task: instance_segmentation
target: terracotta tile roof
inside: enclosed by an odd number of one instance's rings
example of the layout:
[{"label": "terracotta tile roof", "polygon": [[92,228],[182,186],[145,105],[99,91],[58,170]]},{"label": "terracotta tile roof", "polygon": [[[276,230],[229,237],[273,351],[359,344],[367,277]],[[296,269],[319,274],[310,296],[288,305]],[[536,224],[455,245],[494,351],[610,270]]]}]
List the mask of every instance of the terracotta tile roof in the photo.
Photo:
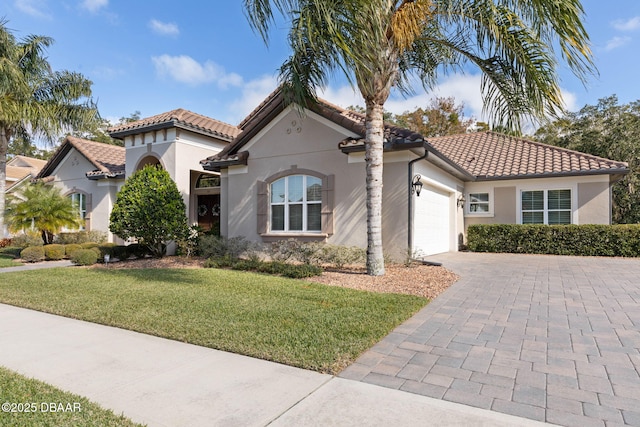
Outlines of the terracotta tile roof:
[{"label": "terracotta tile roof", "polygon": [[34,169],[38,171],[44,167],[47,162],[46,160],[38,159],[30,157],[20,155],[16,155],[7,162],[7,166],[24,167]]},{"label": "terracotta tile roof", "polygon": [[614,161],[521,138],[512,137],[492,132],[480,132],[433,138],[428,138],[428,150],[434,154],[448,160],[454,165],[479,180],[487,180],[560,175],[573,175],[606,173],[615,174],[628,172],[628,163]]},{"label": "terracotta tile roof", "polygon": [[108,133],[114,138],[122,138],[127,135],[135,134],[141,132],[173,127],[179,127],[225,140],[230,141],[240,133],[240,128],[184,109],[177,109],[163,113],[136,121],[116,126],[108,129]]},{"label": "terracotta tile roof", "polygon": [[7,184],[4,191],[8,191],[15,185],[17,185],[24,180],[30,177],[35,177],[45,165],[47,162],[44,160],[18,155],[11,158],[6,165],[6,180]]},{"label": "terracotta tile roof", "polygon": [[47,164],[38,175],[37,178],[43,178],[50,175],[73,147],[88,160],[95,168],[90,171],[86,171],[86,175],[89,179],[110,178],[123,178],[125,173],[125,148],[118,146],[83,139],[71,136],[67,136],[62,144],[54,154]]}]

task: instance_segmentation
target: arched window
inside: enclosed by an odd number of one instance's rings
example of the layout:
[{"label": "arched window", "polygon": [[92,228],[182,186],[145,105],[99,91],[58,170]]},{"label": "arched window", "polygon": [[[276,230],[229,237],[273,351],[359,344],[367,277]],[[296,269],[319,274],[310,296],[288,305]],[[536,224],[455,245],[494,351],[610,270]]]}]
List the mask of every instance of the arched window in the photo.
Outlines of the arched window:
[{"label": "arched window", "polygon": [[289,175],[272,182],[270,186],[270,217],[271,231],[277,231],[320,232],[322,223],[321,213],[322,207],[322,179],[307,175]]},{"label": "arched window", "polygon": [[196,183],[195,188],[203,188],[220,187],[220,176],[218,175],[205,174],[201,174],[198,178]]}]

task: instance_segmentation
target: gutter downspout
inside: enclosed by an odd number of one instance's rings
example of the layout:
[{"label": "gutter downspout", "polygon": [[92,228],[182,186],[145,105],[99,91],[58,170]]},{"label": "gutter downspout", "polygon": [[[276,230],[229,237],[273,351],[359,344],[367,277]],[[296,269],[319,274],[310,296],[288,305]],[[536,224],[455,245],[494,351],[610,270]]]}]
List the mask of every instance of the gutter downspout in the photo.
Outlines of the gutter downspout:
[{"label": "gutter downspout", "polygon": [[413,205],[412,201],[413,199],[412,190],[413,168],[413,164],[419,161],[427,158],[429,153],[425,146],[424,148],[425,151],[423,156],[419,157],[408,162],[408,210],[407,219],[408,233],[407,240],[408,246],[409,256],[411,256],[413,252],[413,238],[412,234],[413,216]]}]

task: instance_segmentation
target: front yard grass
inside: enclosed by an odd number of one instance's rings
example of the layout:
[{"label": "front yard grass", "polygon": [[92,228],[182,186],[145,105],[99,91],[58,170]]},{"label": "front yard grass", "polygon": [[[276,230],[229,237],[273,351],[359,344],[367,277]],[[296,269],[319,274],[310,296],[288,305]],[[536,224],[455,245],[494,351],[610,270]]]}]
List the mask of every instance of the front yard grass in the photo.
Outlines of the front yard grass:
[{"label": "front yard grass", "polygon": [[10,273],[3,273],[0,285],[0,302],[140,332],[332,374],[339,372],[362,353],[428,303],[428,299],[407,295],[372,293],[259,274],[215,269],[91,269],[72,267]]},{"label": "front yard grass", "polygon": [[0,425],[9,427],[40,426],[75,427],[83,426],[88,427],[130,427],[141,426],[122,416],[115,415],[112,411],[104,409],[83,397],[63,391],[37,380],[27,378],[7,369],[0,367],[0,402],[3,406],[0,412]]},{"label": "front yard grass", "polygon": [[23,265],[22,263],[15,261],[13,257],[12,256],[0,254],[0,268],[4,268],[18,266]]}]

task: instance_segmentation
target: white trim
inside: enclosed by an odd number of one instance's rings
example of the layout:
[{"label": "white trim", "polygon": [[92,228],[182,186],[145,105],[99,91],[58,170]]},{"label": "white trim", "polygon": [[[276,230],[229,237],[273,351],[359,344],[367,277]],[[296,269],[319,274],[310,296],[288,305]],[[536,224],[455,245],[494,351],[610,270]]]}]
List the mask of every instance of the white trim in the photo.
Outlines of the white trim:
[{"label": "white trim", "polygon": [[[486,190],[472,191],[467,190],[463,193],[465,196],[464,217],[495,217],[494,206],[495,199],[494,192],[494,186]],[[489,198],[488,203],[488,212],[470,212],[471,199],[470,194],[480,194],[482,193],[487,193]]]},{"label": "white trim", "polygon": [[548,183],[545,185],[542,183],[527,185],[516,186],[516,224],[522,224],[522,191],[544,191],[544,216],[545,224],[548,223],[547,218],[548,213],[547,198],[548,190],[571,190],[571,224],[579,224],[578,193],[578,183],[576,182],[570,184],[558,182],[556,183]]},{"label": "white trim", "polygon": [[248,166],[246,165],[232,165],[227,168],[228,171],[228,175],[234,175],[247,174],[248,172]]}]

